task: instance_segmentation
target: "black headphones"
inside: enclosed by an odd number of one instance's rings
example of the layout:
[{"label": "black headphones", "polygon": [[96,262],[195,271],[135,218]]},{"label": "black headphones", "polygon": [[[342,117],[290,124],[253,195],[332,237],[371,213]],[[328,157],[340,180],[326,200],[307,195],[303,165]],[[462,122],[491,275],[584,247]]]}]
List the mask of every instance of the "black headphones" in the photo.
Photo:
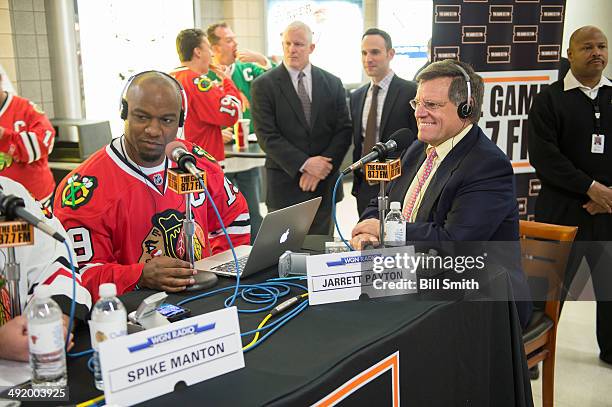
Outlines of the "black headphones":
[{"label": "black headphones", "polygon": [[122,120],[127,120],[128,114],[128,103],[126,98],[126,94],[133,81],[138,77],[145,74],[150,73],[157,73],[162,75],[172,80],[175,84],[180,95],[181,99],[181,109],[179,115],[178,123],[178,127],[183,128],[187,112],[187,100],[185,92],[182,86],[178,80],[172,76],[164,72],[160,71],[153,70],[149,70],[138,73],[130,77],[127,82],[121,94],[120,105],[120,116]]},{"label": "black headphones", "polygon": [[463,67],[456,63],[453,63],[457,70],[461,72],[466,82],[467,92],[467,100],[459,104],[457,108],[457,112],[458,116],[462,119],[467,119],[472,115],[473,109],[471,98],[471,83],[470,78],[468,74]]}]

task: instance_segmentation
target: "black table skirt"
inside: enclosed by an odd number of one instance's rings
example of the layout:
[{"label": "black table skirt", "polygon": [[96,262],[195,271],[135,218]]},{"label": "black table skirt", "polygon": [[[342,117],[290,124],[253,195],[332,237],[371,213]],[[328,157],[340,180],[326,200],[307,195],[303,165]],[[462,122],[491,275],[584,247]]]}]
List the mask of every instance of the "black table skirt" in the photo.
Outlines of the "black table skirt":
[{"label": "black table skirt", "polygon": [[[423,301],[413,295],[309,307],[283,327],[257,348],[245,354],[245,368],[174,392],[146,402],[146,406],[167,406],[216,405],[233,406],[282,405],[301,406],[316,403],[358,374],[399,351],[400,404],[412,406],[533,406],[531,391],[521,339],[521,332],[514,304],[502,301],[465,301],[457,302]],[[339,405],[392,405],[392,373],[388,370],[341,401]],[[93,376],[86,367],[87,357],[68,360],[71,403],[81,402],[102,394],[93,387]],[[219,309],[228,292],[210,298],[193,301],[185,305],[197,314]],[[134,310],[142,299],[153,292],[144,290],[126,294],[121,298],[129,311]],[[241,331],[255,329],[265,315],[241,313],[240,318]],[[77,332],[75,352],[89,348],[89,334],[83,325]],[[271,270],[244,280],[249,284],[275,275]],[[175,303],[193,294],[169,295],[170,302]],[[239,309],[253,307],[238,300]],[[220,286],[229,285],[234,280],[222,279]],[[243,338],[243,344],[250,342],[250,338]]]}]

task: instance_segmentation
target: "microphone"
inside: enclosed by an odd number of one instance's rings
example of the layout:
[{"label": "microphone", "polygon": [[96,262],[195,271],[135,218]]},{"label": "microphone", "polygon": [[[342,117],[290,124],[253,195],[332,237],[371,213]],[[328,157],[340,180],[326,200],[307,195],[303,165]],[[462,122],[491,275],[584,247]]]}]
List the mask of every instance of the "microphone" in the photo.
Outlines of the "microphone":
[{"label": "microphone", "polygon": [[25,204],[22,198],[17,197],[13,195],[6,195],[0,191],[0,209],[5,215],[10,220],[17,218],[21,219],[32,225],[41,231],[62,243],[65,241],[65,238],[42,220],[37,217],[25,209]]},{"label": "microphone", "polygon": [[403,150],[408,147],[408,140],[413,139],[414,134],[409,128],[402,128],[393,133],[390,138],[386,143],[379,142],[374,145],[371,152],[364,156],[360,159],[343,170],[341,174],[345,175],[359,168],[361,168],[366,164],[375,160],[384,160],[388,154],[397,150]]},{"label": "microphone", "polygon": [[167,144],[165,150],[165,154],[168,159],[172,161],[177,163],[179,168],[184,171],[193,174],[196,178],[200,177],[198,171],[195,165],[196,161],[195,157],[189,152],[181,142],[176,140]]}]

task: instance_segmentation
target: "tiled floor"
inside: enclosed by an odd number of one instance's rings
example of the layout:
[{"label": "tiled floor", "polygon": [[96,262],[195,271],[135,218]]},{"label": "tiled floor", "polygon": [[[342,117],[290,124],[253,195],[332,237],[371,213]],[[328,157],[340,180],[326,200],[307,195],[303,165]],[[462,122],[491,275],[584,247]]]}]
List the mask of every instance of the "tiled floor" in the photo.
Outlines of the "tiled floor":
[{"label": "tiled floor", "polygon": [[[564,307],[558,330],[556,366],[555,399],[555,406],[562,407],[612,407],[612,366],[605,364],[598,359],[598,348],[595,335],[595,302],[580,301],[578,302],[567,302]],[[344,183],[345,199],[337,206],[338,222],[344,236],[350,236],[350,231],[357,221],[356,200],[350,195],[350,183]],[[535,407],[541,406],[541,380],[531,382]],[[262,208],[265,214],[265,204]]]}]

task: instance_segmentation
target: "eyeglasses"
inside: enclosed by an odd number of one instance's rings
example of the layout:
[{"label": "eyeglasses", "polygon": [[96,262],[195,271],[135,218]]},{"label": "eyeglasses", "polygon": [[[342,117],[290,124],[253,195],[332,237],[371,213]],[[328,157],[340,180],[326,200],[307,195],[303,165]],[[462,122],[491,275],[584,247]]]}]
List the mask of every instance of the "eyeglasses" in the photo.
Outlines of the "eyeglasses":
[{"label": "eyeglasses", "polygon": [[414,99],[409,102],[409,103],[413,110],[416,110],[421,104],[426,110],[430,111],[434,111],[446,105],[449,102],[440,103],[429,101],[419,101],[418,99]]}]

